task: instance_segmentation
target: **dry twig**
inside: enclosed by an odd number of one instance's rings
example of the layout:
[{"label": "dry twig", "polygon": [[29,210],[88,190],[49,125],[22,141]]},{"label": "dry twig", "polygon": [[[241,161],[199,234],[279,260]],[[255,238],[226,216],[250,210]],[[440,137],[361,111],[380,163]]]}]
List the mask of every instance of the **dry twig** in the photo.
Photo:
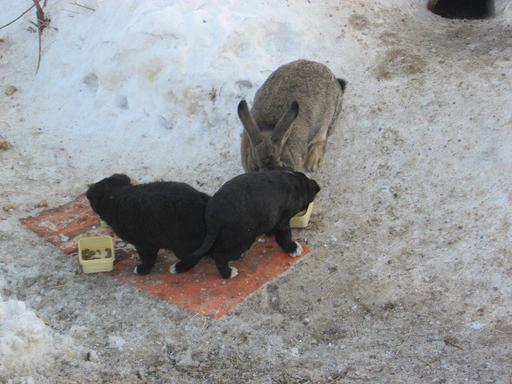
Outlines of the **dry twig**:
[{"label": "dry twig", "polygon": [[423,363],[427,365],[428,367],[433,368],[433,366],[427,361],[421,358],[416,356],[416,359]]},{"label": "dry twig", "polygon": [[449,346],[454,347],[460,350],[463,350],[463,347],[460,346],[458,341],[455,337],[451,336],[445,336],[443,340],[445,344]]},{"label": "dry twig", "polygon": [[[50,19],[46,18],[43,10],[40,4],[39,0],[33,0],[36,10],[38,33],[38,60],[37,64],[36,73],[38,72],[40,66],[41,56],[41,47],[42,33],[45,28],[50,24]],[[45,0],[42,6],[46,6],[47,0]]]},{"label": "dry twig", "polygon": [[78,2],[74,2],[75,5],[89,10],[93,12],[95,12],[95,9],[79,3]]},{"label": "dry twig", "polygon": [[12,24],[21,18],[33,8],[34,8],[35,5],[34,4],[31,6],[19,16],[10,22],[4,25],[0,26],[0,29],[2,29]]}]

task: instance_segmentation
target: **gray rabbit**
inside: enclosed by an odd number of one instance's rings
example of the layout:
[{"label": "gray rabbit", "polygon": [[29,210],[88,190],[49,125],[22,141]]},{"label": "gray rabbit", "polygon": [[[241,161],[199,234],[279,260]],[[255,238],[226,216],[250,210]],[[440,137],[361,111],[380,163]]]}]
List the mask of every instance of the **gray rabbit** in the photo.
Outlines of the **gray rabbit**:
[{"label": "gray rabbit", "polygon": [[242,134],[241,147],[242,165],[246,172],[285,168],[297,171],[316,171],[323,159],[327,138],[332,132],[338,120],[342,104],[342,98],[346,84],[346,80],[338,79],[324,64],[303,60],[298,60],[279,67],[256,92],[251,112],[243,99],[238,106],[238,115],[245,129]]}]

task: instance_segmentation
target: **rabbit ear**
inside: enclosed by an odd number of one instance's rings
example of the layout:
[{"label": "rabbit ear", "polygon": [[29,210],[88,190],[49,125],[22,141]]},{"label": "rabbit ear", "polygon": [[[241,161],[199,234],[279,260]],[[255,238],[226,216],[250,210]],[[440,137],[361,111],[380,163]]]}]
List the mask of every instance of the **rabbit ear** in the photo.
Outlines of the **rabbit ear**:
[{"label": "rabbit ear", "polygon": [[291,125],[296,118],[298,114],[299,110],[299,106],[296,100],[291,105],[287,112],[284,113],[275,126],[272,136],[272,141],[277,144],[281,146],[285,144],[291,132]]},{"label": "rabbit ear", "polygon": [[253,145],[256,145],[260,143],[262,139],[261,134],[258,128],[257,124],[249,111],[248,106],[245,100],[241,100],[238,106],[238,115],[243,125],[249,136],[250,140]]}]

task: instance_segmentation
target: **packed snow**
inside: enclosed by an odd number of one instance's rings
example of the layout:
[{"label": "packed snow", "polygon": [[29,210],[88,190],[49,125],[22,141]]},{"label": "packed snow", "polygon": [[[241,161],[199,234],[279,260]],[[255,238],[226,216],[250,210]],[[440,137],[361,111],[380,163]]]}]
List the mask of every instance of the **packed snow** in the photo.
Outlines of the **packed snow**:
[{"label": "packed snow", "polygon": [[53,355],[55,348],[52,332],[34,312],[27,308],[25,303],[20,301],[11,299],[6,300],[0,299],[0,377],[6,377],[14,374],[19,375],[25,374],[29,371],[48,362],[49,358]]},{"label": "packed snow", "polygon": [[[512,171],[512,0],[496,0],[496,17],[483,21],[445,20],[431,14],[420,0],[282,0],[213,1],[195,0],[49,0],[45,11],[51,22],[43,32],[41,67],[36,74],[38,43],[34,10],[0,32],[0,142],[9,143],[0,153],[0,382],[204,382],[335,382],[339,380],[383,382],[505,382],[512,371],[511,311]],[[242,170],[239,152],[241,126],[235,111],[240,98],[251,99],[266,77],[280,65],[302,57],[327,64],[336,75],[348,81],[341,124],[331,138],[322,170],[314,175],[322,186],[310,229],[294,234],[310,243],[315,252],[290,273],[262,290],[218,323],[188,314],[101,275],[84,276],[75,261],[22,227],[18,219],[68,201],[84,191],[88,183],[121,171],[142,182],[160,179],[185,181],[209,193]],[[30,6],[30,0],[0,0],[0,26],[14,19]]]}]

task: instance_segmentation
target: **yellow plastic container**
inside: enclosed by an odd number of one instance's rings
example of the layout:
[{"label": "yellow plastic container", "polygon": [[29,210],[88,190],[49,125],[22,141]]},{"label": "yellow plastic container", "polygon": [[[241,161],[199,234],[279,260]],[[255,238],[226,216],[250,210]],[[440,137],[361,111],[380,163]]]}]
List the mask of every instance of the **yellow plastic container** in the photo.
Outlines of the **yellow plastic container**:
[{"label": "yellow plastic container", "polygon": [[[97,237],[84,237],[79,240],[78,245],[79,262],[83,269],[84,273],[108,272],[113,270],[113,263],[115,256],[112,236],[99,236]],[[110,254],[108,257],[104,257],[91,259],[84,259],[84,250],[95,251],[105,251],[106,255],[110,249]]]},{"label": "yellow plastic container", "polygon": [[290,227],[293,228],[306,228],[309,222],[310,217],[313,209],[313,203],[310,203],[305,211],[303,211],[296,215],[290,219]]}]

